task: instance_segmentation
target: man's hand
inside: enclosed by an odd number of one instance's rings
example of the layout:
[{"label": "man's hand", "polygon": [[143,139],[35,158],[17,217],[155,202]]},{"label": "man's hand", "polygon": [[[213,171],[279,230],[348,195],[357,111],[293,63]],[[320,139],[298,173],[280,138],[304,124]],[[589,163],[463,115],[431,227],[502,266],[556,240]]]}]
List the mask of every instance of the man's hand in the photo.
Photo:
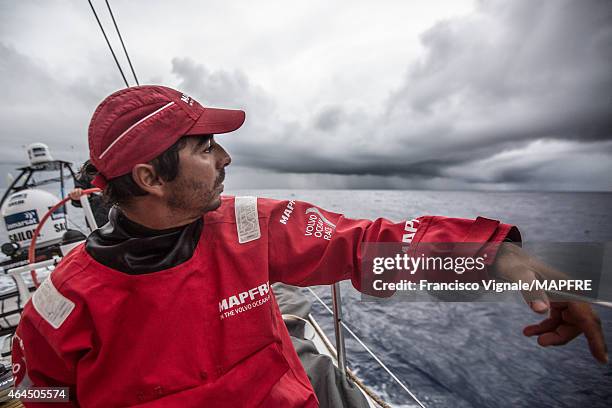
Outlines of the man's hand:
[{"label": "man's hand", "polygon": [[564,345],[575,338],[583,332],[585,336],[592,354],[600,363],[608,363],[608,357],[607,349],[602,330],[601,321],[592,309],[587,303],[579,302],[552,302],[551,305],[550,317],[537,324],[525,327],[523,331],[524,335],[530,337],[536,335],[538,336],[538,344],[544,347],[553,346]]},{"label": "man's hand", "polygon": [[76,201],[78,201],[82,195],[83,189],[79,188],[74,188],[69,194],[70,199]]},{"label": "man's hand", "polygon": [[[544,347],[558,345],[564,345],[583,333],[587,339],[591,353],[599,362],[608,363],[607,351],[600,320],[589,304],[581,302],[550,302],[544,291],[522,292],[523,297],[533,311],[543,314],[550,310],[550,316],[539,324],[527,326],[523,331],[526,336],[538,335],[538,344]],[[520,247],[509,243],[503,243],[499,248],[494,265],[494,271],[497,277],[512,282],[529,282],[539,279],[547,279],[552,280],[565,278],[564,274],[546,265],[530,255]]]}]

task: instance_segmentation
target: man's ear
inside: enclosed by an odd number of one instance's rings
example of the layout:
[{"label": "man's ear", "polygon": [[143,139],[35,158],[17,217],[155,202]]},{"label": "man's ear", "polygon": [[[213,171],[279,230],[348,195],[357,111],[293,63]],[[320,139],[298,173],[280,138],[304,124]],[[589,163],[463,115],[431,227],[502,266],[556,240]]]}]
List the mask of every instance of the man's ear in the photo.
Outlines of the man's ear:
[{"label": "man's ear", "polygon": [[162,187],[164,183],[162,179],[158,176],[153,166],[149,164],[138,164],[133,167],[132,172],[132,177],[135,183],[144,191],[155,196],[159,196],[163,195]]}]

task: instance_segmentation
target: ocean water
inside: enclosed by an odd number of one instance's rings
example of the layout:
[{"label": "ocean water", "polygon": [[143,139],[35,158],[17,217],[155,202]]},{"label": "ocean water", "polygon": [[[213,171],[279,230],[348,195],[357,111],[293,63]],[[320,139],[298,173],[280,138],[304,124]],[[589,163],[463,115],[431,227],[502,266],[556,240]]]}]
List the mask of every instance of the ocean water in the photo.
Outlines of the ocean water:
[{"label": "ocean water", "polygon": [[[590,355],[585,338],[581,336],[566,346],[543,348],[537,345],[536,339],[522,336],[522,327],[541,321],[542,317],[530,311],[526,305],[519,303],[364,302],[348,282],[344,282],[342,286],[344,318],[349,326],[409,388],[428,407],[612,407],[612,366],[598,364]],[[524,241],[543,242],[591,242],[612,241],[612,193],[528,193],[401,191],[268,190],[231,192],[240,195],[256,195],[274,198],[303,200],[350,217],[371,219],[382,217],[397,221],[428,214],[472,218],[481,215],[519,226]],[[346,332],[348,365],[370,386],[394,406],[414,406],[411,399]],[[612,351],[612,309],[595,306],[603,323],[608,348]],[[313,313],[333,340],[333,324],[328,312],[315,302]],[[331,306],[330,288],[320,287],[315,291]]]},{"label": "ocean water", "polygon": [[[364,302],[347,281],[342,286],[344,320],[360,337],[427,407],[612,407],[612,365],[599,365],[590,355],[585,339],[581,336],[566,346],[545,349],[538,346],[536,340],[522,336],[522,327],[542,320],[521,303],[438,303]],[[472,218],[479,215],[518,225],[526,242],[593,242],[612,241],[612,193],[516,193],[414,191],[280,190],[228,191],[229,194],[303,200],[350,217],[371,219],[382,217],[397,221],[428,214]],[[402,407],[415,406],[411,399],[346,332],[348,365],[374,390],[393,406]],[[602,319],[608,347],[612,349],[612,309],[595,307]],[[333,340],[333,324],[326,310],[315,302],[312,312]],[[330,288],[318,287],[314,290],[331,306]],[[77,221],[79,212],[70,210],[72,220]]]}]

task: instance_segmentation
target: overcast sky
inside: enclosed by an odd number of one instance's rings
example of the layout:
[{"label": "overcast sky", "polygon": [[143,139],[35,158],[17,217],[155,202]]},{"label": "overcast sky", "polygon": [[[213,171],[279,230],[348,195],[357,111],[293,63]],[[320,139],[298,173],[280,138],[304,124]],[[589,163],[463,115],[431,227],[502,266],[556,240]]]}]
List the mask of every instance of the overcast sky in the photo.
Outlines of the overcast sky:
[{"label": "overcast sky", "polygon": [[[204,105],[239,108],[248,112],[244,128],[218,139],[234,157],[226,183],[228,188],[395,188],[517,190],[612,190],[612,0],[466,0],[306,1],[202,1],[110,0],[140,82],[172,86],[198,99]],[[49,144],[55,157],[82,163],[87,157],[87,126],[92,112],[103,98],[124,85],[86,0],[0,0],[0,180],[0,186],[6,185],[3,174],[25,160],[24,145],[39,141]],[[129,71],[103,0],[93,1],[130,79]]]}]

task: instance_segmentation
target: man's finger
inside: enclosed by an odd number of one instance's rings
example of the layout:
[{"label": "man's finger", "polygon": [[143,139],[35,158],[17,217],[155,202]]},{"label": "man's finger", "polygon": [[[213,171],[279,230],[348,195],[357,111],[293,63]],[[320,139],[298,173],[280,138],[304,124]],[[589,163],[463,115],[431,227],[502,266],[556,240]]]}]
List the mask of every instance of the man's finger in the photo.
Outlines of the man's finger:
[{"label": "man's finger", "polygon": [[538,337],[538,344],[544,347],[553,346],[564,345],[575,338],[581,333],[580,329],[574,326],[564,324],[559,326],[554,332],[549,332],[545,333]]},{"label": "man's finger", "polygon": [[549,332],[554,331],[559,324],[560,324],[560,320],[558,318],[550,317],[537,324],[527,326],[523,330],[524,335],[529,337],[531,336],[538,335]]},{"label": "man's finger", "polygon": [[607,347],[605,342],[601,325],[597,319],[595,319],[583,325],[582,330],[583,330],[589,346],[589,348],[592,354],[599,362],[604,363],[608,363],[608,358]]},{"label": "man's finger", "polygon": [[550,317],[537,324],[528,326],[524,328],[523,332],[525,336],[539,335],[544,333],[553,331],[560,325],[562,321],[561,310],[558,309],[554,303],[550,313]]},{"label": "man's finger", "polygon": [[537,300],[531,301],[528,303],[531,309],[535,312],[540,314],[544,314],[549,310],[549,306],[547,302],[543,300]]}]

